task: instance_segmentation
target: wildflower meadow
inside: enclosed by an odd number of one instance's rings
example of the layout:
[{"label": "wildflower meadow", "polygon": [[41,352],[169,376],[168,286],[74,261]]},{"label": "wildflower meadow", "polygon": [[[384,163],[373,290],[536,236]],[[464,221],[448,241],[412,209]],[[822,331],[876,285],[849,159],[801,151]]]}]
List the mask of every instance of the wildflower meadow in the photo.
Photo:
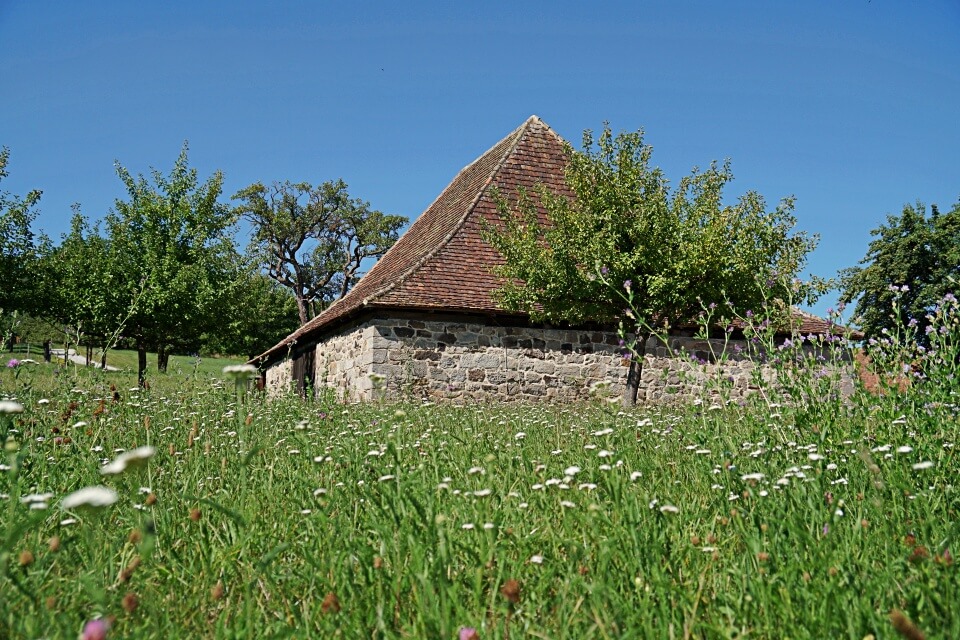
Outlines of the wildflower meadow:
[{"label": "wildflower meadow", "polygon": [[69,368],[55,375],[51,364],[17,362],[0,372],[0,638],[234,638],[273,637],[360,638],[960,638],[960,568],[955,563],[960,525],[957,471],[960,312],[956,299],[944,299],[925,338],[894,336],[864,346],[877,384],[844,394],[832,392],[827,373],[855,365],[852,358],[823,363],[823,349],[769,349],[784,374],[742,403],[725,399],[721,383],[698,404],[621,409],[601,399],[590,405],[453,405],[424,402],[341,404],[328,397],[266,399],[249,386],[243,366],[212,376],[169,376],[139,389],[134,375]]}]

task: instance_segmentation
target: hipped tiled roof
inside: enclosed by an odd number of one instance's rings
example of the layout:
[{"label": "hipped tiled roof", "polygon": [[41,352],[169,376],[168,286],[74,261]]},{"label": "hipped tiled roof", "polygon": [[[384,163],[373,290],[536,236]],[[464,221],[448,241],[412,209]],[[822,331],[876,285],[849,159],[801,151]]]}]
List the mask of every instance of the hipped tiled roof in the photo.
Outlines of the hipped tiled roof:
[{"label": "hipped tiled roof", "polygon": [[507,198],[515,196],[518,185],[530,189],[541,183],[556,192],[566,193],[564,141],[537,116],[531,116],[523,124],[462,170],[391,248],[345,296],[254,361],[265,362],[285,355],[291,344],[328,331],[361,311],[379,308],[394,308],[485,313],[506,313],[492,300],[491,293],[501,285],[490,269],[503,259],[480,235],[484,222],[497,225],[496,192]]},{"label": "hipped tiled roof", "polygon": [[[394,309],[519,315],[504,310],[494,302],[491,293],[502,284],[490,269],[503,259],[480,235],[484,223],[499,225],[496,203],[496,192],[513,201],[519,186],[531,190],[540,183],[555,193],[570,194],[565,179],[566,158],[563,140],[537,116],[531,116],[519,127],[462,170],[391,248],[347,294],[272,348],[251,361],[261,365],[285,356],[292,345],[329,332],[364,310]],[[801,333],[824,333],[831,325],[827,321],[805,314],[799,317]]]}]

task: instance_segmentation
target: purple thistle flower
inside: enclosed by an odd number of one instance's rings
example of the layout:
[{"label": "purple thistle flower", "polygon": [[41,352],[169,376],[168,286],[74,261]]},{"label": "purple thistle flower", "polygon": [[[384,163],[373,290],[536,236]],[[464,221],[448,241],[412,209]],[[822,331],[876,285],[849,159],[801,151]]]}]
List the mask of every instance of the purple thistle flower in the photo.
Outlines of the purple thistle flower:
[{"label": "purple thistle flower", "polygon": [[625,281],[623,285],[625,289],[629,292],[631,289],[632,284],[632,280],[629,279]]},{"label": "purple thistle flower", "polygon": [[608,272],[609,271],[607,267],[606,266],[602,266],[600,270],[601,274],[606,275]]},{"label": "purple thistle flower", "polygon": [[6,368],[15,368],[21,364],[19,360],[11,358],[8,362],[6,366],[8,367]]},{"label": "purple thistle flower", "polygon": [[105,640],[110,626],[109,622],[103,619],[97,619],[86,622],[81,635],[81,640]]},{"label": "purple thistle flower", "polygon": [[462,627],[459,631],[458,640],[479,640],[479,634],[475,628],[467,627]]}]

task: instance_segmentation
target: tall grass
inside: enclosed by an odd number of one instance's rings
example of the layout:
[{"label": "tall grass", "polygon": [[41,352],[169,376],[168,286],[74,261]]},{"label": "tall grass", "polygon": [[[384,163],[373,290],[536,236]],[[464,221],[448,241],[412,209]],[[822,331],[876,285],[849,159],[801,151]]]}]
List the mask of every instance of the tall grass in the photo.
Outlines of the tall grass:
[{"label": "tall grass", "polygon": [[[286,398],[269,402],[227,381],[198,377],[145,391],[114,383],[108,374],[62,379],[43,367],[2,370],[2,391],[24,411],[0,415],[0,434],[7,436],[0,488],[0,637],[75,638],[90,620],[107,620],[111,637],[232,637],[455,638],[475,632],[479,638],[883,638],[912,625],[931,638],[960,638],[960,580],[953,556],[958,532],[956,362],[942,344],[927,364],[910,361],[912,385],[875,395],[860,389],[847,398],[810,388],[796,398],[758,394],[751,402],[615,411],[606,406],[524,406],[340,405]],[[118,502],[100,510],[63,510],[62,499],[79,488],[103,484],[117,491]],[[146,465],[117,475],[102,476],[99,469],[122,451],[148,445],[157,449]],[[942,309],[945,340],[960,337],[949,302]],[[893,340],[872,360],[878,368],[894,348]]]}]

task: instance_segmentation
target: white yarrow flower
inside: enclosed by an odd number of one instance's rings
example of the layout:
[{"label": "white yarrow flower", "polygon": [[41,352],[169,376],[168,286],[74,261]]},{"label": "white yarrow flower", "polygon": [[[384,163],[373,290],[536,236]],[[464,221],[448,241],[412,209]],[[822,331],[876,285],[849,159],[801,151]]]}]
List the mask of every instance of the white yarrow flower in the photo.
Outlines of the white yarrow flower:
[{"label": "white yarrow flower", "polygon": [[122,473],[129,468],[135,468],[142,465],[157,452],[153,446],[141,446],[129,451],[124,452],[119,455],[112,461],[102,467],[100,471],[101,475],[114,475]]},{"label": "white yarrow flower", "polygon": [[98,485],[83,488],[70,494],[64,498],[61,504],[62,508],[66,510],[70,510],[85,507],[96,509],[107,507],[117,502],[118,496],[116,492],[107,487]]},{"label": "white yarrow flower", "polygon": [[224,367],[222,371],[226,376],[239,381],[250,379],[256,376],[258,371],[256,366],[248,364],[241,364],[239,365],[229,365]]},{"label": "white yarrow flower", "polygon": [[23,412],[24,408],[21,404],[14,401],[4,400],[0,402],[0,414],[18,414]]}]

